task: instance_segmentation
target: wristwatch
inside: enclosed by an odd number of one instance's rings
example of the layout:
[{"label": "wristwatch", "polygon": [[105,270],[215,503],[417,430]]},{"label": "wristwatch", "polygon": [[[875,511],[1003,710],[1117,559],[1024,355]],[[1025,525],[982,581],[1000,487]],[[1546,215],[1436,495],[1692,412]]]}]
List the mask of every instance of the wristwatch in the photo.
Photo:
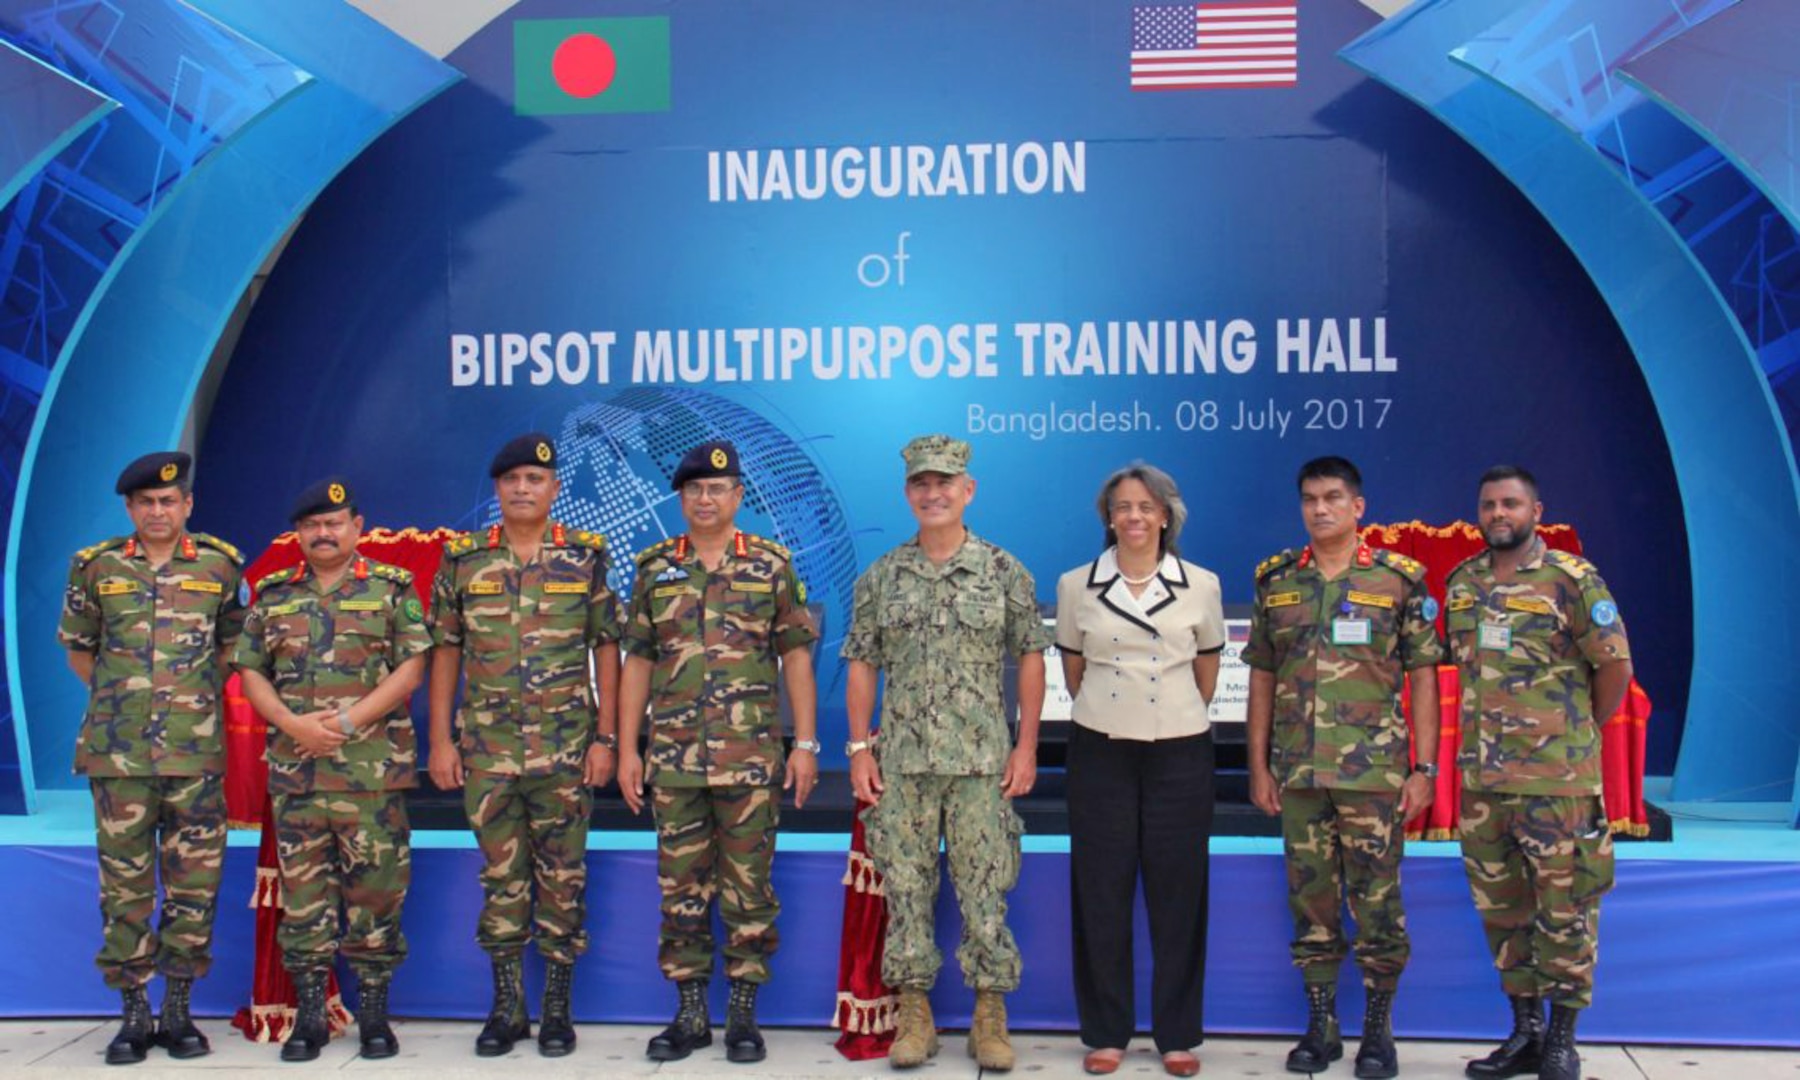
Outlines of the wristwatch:
[{"label": "wristwatch", "polygon": [[618,750],[619,742],[618,737],[616,733],[606,732],[608,733],[600,733],[595,736],[595,742],[601,746],[614,751]]},{"label": "wristwatch", "polygon": [[337,710],[337,722],[340,730],[346,737],[353,736],[357,730],[349,715],[348,706],[340,704]]},{"label": "wristwatch", "polygon": [[847,741],[845,751],[846,758],[853,758],[860,753],[872,749],[873,739]]},{"label": "wristwatch", "polygon": [[815,739],[795,739],[791,747],[795,750],[807,751],[816,755],[822,750],[822,746],[820,742]]},{"label": "wristwatch", "polygon": [[1434,780],[1438,778],[1439,774],[1439,766],[1435,763],[1425,762],[1421,762],[1414,765],[1412,772],[1423,775],[1430,779]]}]

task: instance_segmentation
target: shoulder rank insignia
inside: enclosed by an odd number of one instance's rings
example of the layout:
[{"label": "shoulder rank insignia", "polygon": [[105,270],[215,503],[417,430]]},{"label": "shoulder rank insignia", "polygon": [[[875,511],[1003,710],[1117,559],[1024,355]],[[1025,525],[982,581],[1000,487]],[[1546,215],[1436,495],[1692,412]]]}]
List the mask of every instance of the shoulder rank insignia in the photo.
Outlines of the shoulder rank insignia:
[{"label": "shoulder rank insignia", "polygon": [[760,547],[771,552],[784,560],[792,561],[792,556],[789,549],[773,540],[753,534],[744,534],[752,545]]},{"label": "shoulder rank insignia", "polygon": [[257,584],[258,593],[265,593],[272,587],[286,584],[297,577],[304,564],[300,564],[275,571],[263,577]]},{"label": "shoulder rank insignia", "polygon": [[1462,571],[1486,556],[1488,552],[1484,550],[1466,558],[1453,567],[1446,578],[1446,583],[1452,581]]},{"label": "shoulder rank insignia", "polygon": [[414,577],[413,573],[407,569],[371,559],[367,561],[368,570],[371,575],[405,586],[411,585]]},{"label": "shoulder rank insignia", "polygon": [[1259,583],[1274,571],[1294,562],[1297,556],[1293,549],[1286,549],[1262,561],[1256,568],[1254,577]]},{"label": "shoulder rank insignia", "polygon": [[587,530],[577,529],[568,531],[566,538],[570,544],[598,551],[604,550],[606,546],[606,540],[603,534]]},{"label": "shoulder rank insignia", "polygon": [[126,543],[127,537],[116,537],[82,549],[75,554],[74,561],[77,566],[84,566],[90,562],[98,555],[108,550],[122,546]]},{"label": "shoulder rank insignia", "polygon": [[1425,566],[1415,559],[1389,549],[1376,548],[1372,549],[1375,562],[1393,569],[1397,571],[1410,580],[1418,581],[1425,576]]},{"label": "shoulder rank insignia", "polygon": [[1577,581],[1594,572],[1594,566],[1582,557],[1560,549],[1546,548],[1544,561],[1562,570]]},{"label": "shoulder rank insignia", "polygon": [[244,564],[244,559],[239,549],[229,543],[209,534],[196,532],[190,534],[193,540],[200,544],[207,546],[224,554],[235,564],[240,566]]},{"label": "shoulder rank insignia", "polygon": [[675,546],[676,539],[671,536],[638,552],[634,559],[640,565]]},{"label": "shoulder rank insignia", "polygon": [[472,533],[464,533],[447,542],[445,546],[445,557],[453,559],[458,558],[475,550],[478,542]]}]

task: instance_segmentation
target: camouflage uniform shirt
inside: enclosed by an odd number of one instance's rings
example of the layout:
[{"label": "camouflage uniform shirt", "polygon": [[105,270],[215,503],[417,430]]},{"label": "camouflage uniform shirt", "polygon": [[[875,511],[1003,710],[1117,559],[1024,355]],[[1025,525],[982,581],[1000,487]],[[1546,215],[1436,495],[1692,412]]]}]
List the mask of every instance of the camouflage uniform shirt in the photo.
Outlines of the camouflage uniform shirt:
[{"label": "camouflage uniform shirt", "polygon": [[90,697],[74,760],[74,772],[97,777],[219,775],[224,771],[218,656],[235,642],[244,618],[240,594],[242,557],[234,547],[203,533],[183,534],[166,565],[153,569],[141,544],[135,537],[114,539],[81,551],[74,557],[57,637],[64,648],[95,655]]},{"label": "camouflage uniform shirt", "polygon": [[1453,570],[1446,585],[1446,630],[1460,678],[1462,739],[1458,760],[1464,790],[1527,795],[1601,795],[1600,726],[1592,715],[1592,673],[1608,661],[1630,658],[1625,628],[1609,590],[1593,566],[1579,556],[1548,548],[1536,537],[1512,583],[1501,584],[1494,578],[1491,553],[1476,555]]},{"label": "camouflage uniform shirt", "polygon": [[449,542],[433,590],[434,644],[460,648],[466,684],[461,712],[461,751],[466,768],[503,775],[549,776],[581,765],[595,733],[596,713],[590,694],[589,655],[593,648],[618,639],[620,631],[617,599],[607,584],[607,551],[604,536],[550,522],[537,556],[521,564],[505,542],[501,525],[492,526],[483,534],[468,534]]},{"label": "camouflage uniform shirt", "polygon": [[1044,651],[1053,641],[1039,614],[1032,575],[1008,553],[970,533],[955,554],[943,564],[932,563],[915,538],[879,558],[855,583],[852,625],[840,652],[845,661],[862,661],[887,673],[876,751],[883,771],[902,774],[986,775],[1002,773],[1012,743],[1003,707],[1002,665],[1004,656]]},{"label": "camouflage uniform shirt", "polygon": [[788,550],[771,541],[737,532],[718,570],[706,571],[686,535],[659,543],[638,555],[636,578],[621,646],[626,653],[654,662],[651,686],[652,724],[647,777],[660,786],[768,785],[779,781],[783,765],[777,687],[780,656],[817,639]]},{"label": "camouflage uniform shirt", "polygon": [[1282,551],[1257,567],[1251,632],[1242,657],[1250,667],[1275,674],[1271,765],[1280,786],[1397,792],[1409,771],[1408,729],[1398,705],[1406,671],[1433,667],[1444,658],[1434,622],[1437,611],[1424,580],[1424,566],[1409,557],[1361,545],[1343,575],[1328,581],[1314,563],[1311,549]]},{"label": "camouflage uniform shirt", "polygon": [[[398,666],[431,648],[431,635],[409,571],[357,556],[348,571],[326,592],[305,563],[264,577],[233,654],[233,665],[267,677],[287,707],[296,714],[355,704]],[[267,750],[270,794],[281,795],[314,791],[377,792],[418,786],[416,734],[406,703],[400,703],[377,725],[365,725],[330,758],[302,759],[295,739],[271,725]]]}]

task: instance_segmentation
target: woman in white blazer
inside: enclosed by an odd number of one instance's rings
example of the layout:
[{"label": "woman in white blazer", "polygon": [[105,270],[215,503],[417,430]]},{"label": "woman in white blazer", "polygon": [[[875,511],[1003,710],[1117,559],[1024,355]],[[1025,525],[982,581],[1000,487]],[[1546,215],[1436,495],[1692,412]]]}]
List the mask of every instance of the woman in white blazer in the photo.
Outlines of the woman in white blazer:
[{"label": "woman in white blazer", "polygon": [[1071,907],[1076,997],[1089,1074],[1116,1072],[1135,1027],[1132,931],[1134,895],[1142,877],[1154,959],[1151,1011],[1153,1038],[1169,1075],[1194,1076],[1201,1066],[1193,1051],[1202,1041],[1209,841],[1213,811],[1213,751],[1207,711],[1216,683],[1225,634],[1219,581],[1214,573],[1179,558],[1177,541],[1188,512],[1171,477],[1139,462],[1109,476],[1096,503],[1105,531],[1105,548],[1095,560],[1067,572],[1058,582],[1056,636],[1075,720],[1067,759],[1067,794],[1071,841]]}]

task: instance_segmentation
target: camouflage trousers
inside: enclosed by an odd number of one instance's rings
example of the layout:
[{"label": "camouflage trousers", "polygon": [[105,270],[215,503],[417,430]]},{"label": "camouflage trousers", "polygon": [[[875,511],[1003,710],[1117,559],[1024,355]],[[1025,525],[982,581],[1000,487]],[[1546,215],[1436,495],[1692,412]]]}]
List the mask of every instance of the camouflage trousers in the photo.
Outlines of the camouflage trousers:
[{"label": "camouflage trousers", "polygon": [[481,875],[484,897],[476,935],[480,948],[494,955],[518,954],[533,939],[543,959],[572,964],[588,947],[585,925],[586,849],[593,795],[577,769],[549,776],[516,776],[470,771],[465,786],[465,809],[486,863]]},{"label": "camouflage trousers", "polygon": [[1336,984],[1341,963],[1348,952],[1342,914],[1346,899],[1357,926],[1355,956],[1368,989],[1393,991],[1410,956],[1410,945],[1401,898],[1400,872],[1405,834],[1397,812],[1399,793],[1317,788],[1285,788],[1280,794],[1289,904],[1295,929],[1290,955],[1307,983]]},{"label": "camouflage trousers", "polygon": [[287,970],[295,973],[328,969],[340,950],[361,979],[384,979],[406,956],[407,946],[401,927],[402,909],[411,877],[410,830],[402,793],[313,792],[275,795],[273,801],[282,886],[283,913],[277,936]]},{"label": "camouflage trousers", "polygon": [[769,960],[779,945],[775,922],[780,907],[770,878],[779,816],[779,788],[767,785],[712,787],[653,787],[653,803],[658,839],[658,876],[662,899],[658,962],[665,977],[674,981],[710,978],[714,965],[711,905],[715,896],[727,935],[725,973],[729,978],[764,984],[770,978]]},{"label": "camouflage trousers", "polygon": [[883,982],[898,989],[930,989],[942,960],[935,943],[934,914],[939,882],[939,846],[941,837],[964,925],[956,956],[966,983],[974,989],[1007,992],[1018,987],[1022,965],[1019,951],[1006,922],[1006,895],[1018,881],[1022,822],[1000,790],[999,777],[896,774],[885,777],[886,789],[877,805],[863,814],[868,853],[882,877],[889,918],[882,970]]},{"label": "camouflage trousers", "polygon": [[1524,796],[1464,790],[1460,806],[1460,830],[1464,867],[1504,991],[1508,996],[1540,996],[1572,1009],[1590,1005],[1596,954],[1600,898],[1614,885],[1613,841],[1599,796]]},{"label": "camouflage trousers", "polygon": [[[109,988],[122,988],[146,984],[155,973],[182,978],[203,977],[210,968],[212,931],[226,842],[226,810],[221,776],[192,777],[90,777],[95,808],[104,943],[95,960]],[[163,894],[158,925],[153,929],[159,867]]]}]

